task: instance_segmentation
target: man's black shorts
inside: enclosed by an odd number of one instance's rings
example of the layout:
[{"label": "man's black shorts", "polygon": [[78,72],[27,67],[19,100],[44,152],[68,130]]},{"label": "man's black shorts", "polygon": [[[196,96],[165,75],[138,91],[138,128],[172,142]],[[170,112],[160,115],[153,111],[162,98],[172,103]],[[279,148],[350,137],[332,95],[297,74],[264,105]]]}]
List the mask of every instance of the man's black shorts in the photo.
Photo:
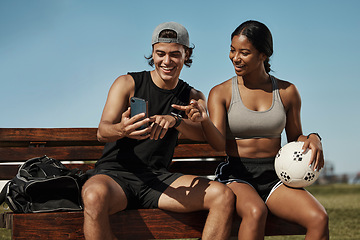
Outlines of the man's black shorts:
[{"label": "man's black shorts", "polygon": [[122,167],[115,163],[105,163],[97,166],[94,170],[88,171],[89,177],[99,174],[103,174],[110,177],[119,184],[125,193],[128,201],[127,209],[152,208],[157,208],[159,199],[161,194],[179,177],[184,175],[180,173],[171,173],[166,170],[153,170],[145,169],[141,171],[131,172],[123,169]]}]

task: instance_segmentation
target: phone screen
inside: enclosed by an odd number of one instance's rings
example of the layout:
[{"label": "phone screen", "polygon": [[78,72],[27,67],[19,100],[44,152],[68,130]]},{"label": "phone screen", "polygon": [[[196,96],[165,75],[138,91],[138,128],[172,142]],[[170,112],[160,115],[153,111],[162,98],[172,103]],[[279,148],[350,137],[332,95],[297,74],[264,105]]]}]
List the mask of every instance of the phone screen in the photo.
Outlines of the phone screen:
[{"label": "phone screen", "polygon": [[[131,117],[135,116],[136,115],[141,113],[145,113],[145,119],[147,116],[147,101],[146,101],[143,99],[135,97],[132,97],[130,100],[131,113]],[[138,130],[146,128],[149,125],[145,124],[138,128]]]}]

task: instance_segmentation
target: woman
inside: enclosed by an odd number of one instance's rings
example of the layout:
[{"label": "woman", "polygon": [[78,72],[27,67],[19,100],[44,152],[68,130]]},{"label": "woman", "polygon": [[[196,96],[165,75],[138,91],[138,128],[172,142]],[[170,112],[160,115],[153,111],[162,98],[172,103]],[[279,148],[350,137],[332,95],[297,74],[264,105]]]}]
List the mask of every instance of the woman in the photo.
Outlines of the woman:
[{"label": "woman", "polygon": [[192,101],[192,107],[183,108],[193,121],[201,121],[206,140],[217,150],[226,150],[228,157],[227,161],[219,165],[216,171],[217,180],[227,185],[236,195],[236,210],[242,221],[238,235],[238,239],[264,239],[265,226],[268,210],[280,217],[298,223],[307,229],[306,239],[329,239],[328,216],[323,206],[306,190],[290,188],[281,183],[274,170],[274,158],[281,146],[281,132],[285,129],[288,142],[295,141],[304,141],[304,150],[308,148],[313,152],[311,162],[314,169],[318,170],[323,167],[324,161],[321,140],[318,134],[312,133],[307,136],[303,135],[300,117],[301,99],[296,87],[291,83],[277,79],[269,74],[270,70],[269,59],[273,52],[272,36],[268,28],[262,23],[255,21],[246,21],[237,28],[231,35],[231,45],[229,57],[233,64],[236,76],[214,87],[210,92],[208,102],[209,118],[206,113],[205,107],[196,101]]}]

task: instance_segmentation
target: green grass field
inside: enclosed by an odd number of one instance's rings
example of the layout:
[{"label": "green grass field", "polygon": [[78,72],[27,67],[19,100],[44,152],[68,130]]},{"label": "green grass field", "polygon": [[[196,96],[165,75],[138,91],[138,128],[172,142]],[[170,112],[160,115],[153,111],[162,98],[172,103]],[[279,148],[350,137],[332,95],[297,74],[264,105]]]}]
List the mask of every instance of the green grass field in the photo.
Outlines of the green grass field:
[{"label": "green grass field", "polygon": [[[360,238],[360,185],[353,185],[335,184],[333,185],[312,186],[307,188],[324,206],[329,214],[330,222],[330,240],[359,240]],[[266,237],[265,240],[297,240],[304,239],[304,236],[290,236],[286,237],[281,236],[277,237]],[[6,240],[10,239],[9,231],[4,229],[0,229],[0,240]]]}]

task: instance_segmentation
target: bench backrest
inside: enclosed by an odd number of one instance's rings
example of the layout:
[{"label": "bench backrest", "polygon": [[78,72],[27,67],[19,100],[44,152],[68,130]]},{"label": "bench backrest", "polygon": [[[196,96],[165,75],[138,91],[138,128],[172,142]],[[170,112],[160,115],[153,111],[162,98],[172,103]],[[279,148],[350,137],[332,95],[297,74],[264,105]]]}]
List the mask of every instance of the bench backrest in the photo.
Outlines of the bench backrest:
[{"label": "bench backrest", "polygon": [[[10,179],[16,174],[19,164],[30,158],[46,155],[53,158],[71,163],[70,167],[76,167],[85,170],[92,168],[95,161],[101,157],[104,143],[98,142],[96,136],[97,128],[0,128],[0,165],[0,179],[5,180]],[[218,163],[224,159],[226,153],[216,151],[207,143],[196,142],[183,139],[179,139],[179,145],[175,148],[174,160],[171,166],[171,171],[199,175],[212,175]]]}]

